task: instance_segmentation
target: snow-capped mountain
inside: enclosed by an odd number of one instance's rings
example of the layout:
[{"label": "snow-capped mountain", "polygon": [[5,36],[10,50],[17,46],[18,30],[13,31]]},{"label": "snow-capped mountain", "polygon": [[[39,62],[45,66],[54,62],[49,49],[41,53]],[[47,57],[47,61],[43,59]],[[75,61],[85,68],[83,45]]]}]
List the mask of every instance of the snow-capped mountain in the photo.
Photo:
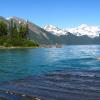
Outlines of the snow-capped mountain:
[{"label": "snow-capped mountain", "polygon": [[54,34],[55,35],[59,35],[57,36],[61,35],[64,35],[68,32],[64,30],[52,25],[47,25],[43,27],[45,28],[44,29],[49,32]]},{"label": "snow-capped mountain", "polygon": [[81,25],[76,28],[67,29],[67,31],[69,31],[71,33],[75,34],[77,36],[87,35],[92,38],[94,37],[98,37],[100,33],[100,27],[96,26],[92,26],[84,24]]},{"label": "snow-capped mountain", "polygon": [[80,36],[86,35],[92,38],[97,37],[99,36],[100,32],[100,27],[98,26],[92,26],[84,24],[81,25],[75,28],[71,28],[67,29],[69,28],[63,29],[61,29],[55,26],[51,25],[46,25],[44,28],[45,30],[50,32],[56,35],[65,35],[66,34],[67,36],[67,33],[72,33],[73,35]]}]

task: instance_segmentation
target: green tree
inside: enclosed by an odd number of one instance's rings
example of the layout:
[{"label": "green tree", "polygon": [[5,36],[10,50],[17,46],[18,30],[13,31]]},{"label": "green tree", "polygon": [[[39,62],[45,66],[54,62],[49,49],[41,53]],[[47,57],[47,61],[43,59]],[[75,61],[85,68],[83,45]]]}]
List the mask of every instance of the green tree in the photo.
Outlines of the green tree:
[{"label": "green tree", "polygon": [[34,46],[32,47],[40,46],[35,42],[27,39],[27,35],[29,34],[29,28],[28,24],[29,26],[28,22],[28,20],[26,24],[21,23],[20,25],[18,24],[16,24],[16,23],[12,18],[9,23],[9,28],[8,30],[8,26],[5,22],[4,24],[4,21],[0,21],[0,45],[9,47],[10,46],[27,46],[25,47],[30,46]]},{"label": "green tree", "polygon": [[8,31],[8,29],[7,24],[2,21],[0,21],[0,36],[2,36],[7,35]]},{"label": "green tree", "polygon": [[10,20],[9,29],[9,35],[11,39],[13,36],[13,30],[14,24],[13,19]]},{"label": "green tree", "polygon": [[28,20],[27,20],[25,33],[25,38],[27,38],[27,36],[29,33],[29,25]]},{"label": "green tree", "polygon": [[22,38],[26,38],[26,34],[28,31],[28,26],[26,25],[22,25],[21,23],[19,30],[19,32]]},{"label": "green tree", "polygon": [[17,26],[15,22],[12,30],[12,35],[15,36],[18,34]]}]

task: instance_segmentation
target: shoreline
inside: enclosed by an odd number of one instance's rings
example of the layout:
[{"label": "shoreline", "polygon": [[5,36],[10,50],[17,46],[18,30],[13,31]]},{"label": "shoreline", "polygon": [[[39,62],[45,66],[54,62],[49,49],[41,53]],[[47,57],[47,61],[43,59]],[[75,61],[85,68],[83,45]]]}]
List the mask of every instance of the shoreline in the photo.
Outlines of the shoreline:
[{"label": "shoreline", "polygon": [[14,46],[10,47],[0,46],[0,49],[14,49],[27,48],[40,48],[38,47],[23,47],[17,46],[19,47]]},{"label": "shoreline", "polygon": [[52,47],[61,48],[63,46],[61,45],[56,46],[58,45],[40,45],[38,46],[32,46],[28,47],[20,46],[11,46],[7,47],[3,46],[0,46],[0,49],[17,49],[20,48],[18,49],[23,48],[54,48]]}]

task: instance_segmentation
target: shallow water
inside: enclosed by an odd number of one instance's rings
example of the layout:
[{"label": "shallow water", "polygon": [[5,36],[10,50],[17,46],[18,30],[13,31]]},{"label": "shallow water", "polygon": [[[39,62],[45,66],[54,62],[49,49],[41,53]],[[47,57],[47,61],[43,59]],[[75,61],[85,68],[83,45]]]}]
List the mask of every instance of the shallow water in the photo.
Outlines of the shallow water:
[{"label": "shallow water", "polygon": [[[77,45],[74,45],[70,46],[63,46],[63,48],[44,48],[24,49],[1,49],[0,52],[0,91],[0,98],[6,97],[9,100],[14,100],[12,99],[19,100],[32,100],[33,96],[37,96],[45,100],[100,100],[100,61],[96,60],[97,57],[100,57],[100,46],[98,45],[81,45],[75,46]],[[0,100],[4,100],[2,99],[0,99]]]}]

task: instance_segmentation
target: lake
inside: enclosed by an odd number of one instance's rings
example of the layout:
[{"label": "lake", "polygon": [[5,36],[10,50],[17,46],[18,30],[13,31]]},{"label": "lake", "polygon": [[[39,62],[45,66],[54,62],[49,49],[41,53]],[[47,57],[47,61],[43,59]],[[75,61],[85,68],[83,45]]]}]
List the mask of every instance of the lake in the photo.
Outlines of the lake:
[{"label": "lake", "polygon": [[40,100],[100,100],[100,61],[95,59],[99,57],[100,57],[100,46],[98,45],[67,45],[69,46],[64,46],[61,48],[40,48],[12,49],[0,49],[0,100],[33,100],[33,97],[38,97],[42,99]]}]

